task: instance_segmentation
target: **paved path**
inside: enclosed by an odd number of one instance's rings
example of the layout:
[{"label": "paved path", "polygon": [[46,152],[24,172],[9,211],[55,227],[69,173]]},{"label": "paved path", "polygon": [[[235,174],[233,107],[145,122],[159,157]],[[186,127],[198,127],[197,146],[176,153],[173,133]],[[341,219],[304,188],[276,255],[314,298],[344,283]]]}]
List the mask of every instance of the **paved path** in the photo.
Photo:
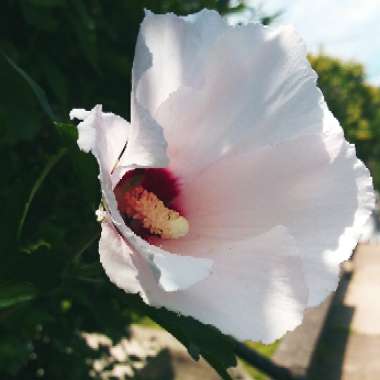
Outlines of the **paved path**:
[{"label": "paved path", "polygon": [[[97,350],[100,346],[107,347],[109,351],[109,355],[105,355],[101,358],[94,361],[92,373],[97,375],[103,380],[109,380],[113,379],[124,380],[134,378],[141,380],[220,380],[220,376],[208,364],[205,360],[194,361],[187,352],[186,348],[167,332],[159,328],[152,328],[135,325],[131,329],[131,336],[122,340],[116,345],[112,346],[112,342],[105,336],[98,334],[83,334],[90,347]],[[233,380],[253,380],[246,372],[240,363],[237,368],[230,369],[228,370]]]},{"label": "paved path", "polygon": [[324,324],[332,299],[330,296],[323,304],[318,307],[307,310],[304,317],[304,322],[294,331],[287,333],[280,344],[273,357],[274,362],[290,369],[294,375],[305,376],[308,368],[312,360],[315,346],[318,344],[320,333],[323,328]]},{"label": "paved path", "polygon": [[275,359],[283,365],[287,365],[300,374],[307,374],[307,380],[380,380],[380,245],[368,245],[362,244],[357,250],[352,263],[346,265],[346,273],[342,278],[339,288],[330,303],[310,311],[306,317],[304,325],[286,337],[276,354]]}]

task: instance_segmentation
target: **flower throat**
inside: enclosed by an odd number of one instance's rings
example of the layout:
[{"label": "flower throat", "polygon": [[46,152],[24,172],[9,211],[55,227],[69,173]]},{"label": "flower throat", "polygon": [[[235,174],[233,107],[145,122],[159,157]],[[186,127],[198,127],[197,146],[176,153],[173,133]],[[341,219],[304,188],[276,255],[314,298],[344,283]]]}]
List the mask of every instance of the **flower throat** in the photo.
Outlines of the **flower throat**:
[{"label": "flower throat", "polygon": [[126,222],[134,232],[145,238],[152,236],[159,236],[165,239],[176,239],[184,236],[188,233],[189,227],[188,221],[180,214],[174,202],[179,193],[179,186],[177,181],[167,169],[136,169],[127,173],[119,183],[115,189],[115,193],[118,204],[119,210],[122,214]]}]

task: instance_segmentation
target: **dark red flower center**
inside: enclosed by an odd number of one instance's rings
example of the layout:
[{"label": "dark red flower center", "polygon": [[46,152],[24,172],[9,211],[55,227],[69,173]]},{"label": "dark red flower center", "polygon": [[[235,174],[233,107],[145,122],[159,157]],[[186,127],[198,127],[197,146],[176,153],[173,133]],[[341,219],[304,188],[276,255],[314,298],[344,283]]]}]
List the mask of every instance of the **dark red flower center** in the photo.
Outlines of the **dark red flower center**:
[{"label": "dark red flower center", "polygon": [[188,227],[187,220],[179,214],[178,196],[180,192],[180,185],[176,177],[168,169],[159,169],[149,168],[147,169],[137,169],[127,172],[117,185],[115,189],[115,194],[119,209],[125,221],[136,233],[145,238],[153,235],[157,235],[166,238],[177,238],[182,236],[187,233]]}]

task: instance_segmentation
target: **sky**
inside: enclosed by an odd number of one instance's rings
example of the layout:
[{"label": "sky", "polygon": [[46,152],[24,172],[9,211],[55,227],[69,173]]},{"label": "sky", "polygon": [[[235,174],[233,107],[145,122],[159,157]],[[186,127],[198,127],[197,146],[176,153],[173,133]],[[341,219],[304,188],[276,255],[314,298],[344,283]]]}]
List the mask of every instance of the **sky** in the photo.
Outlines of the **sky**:
[{"label": "sky", "polygon": [[380,86],[380,0],[247,0],[246,2],[258,9],[261,14],[271,14],[280,10],[284,11],[274,23],[293,24],[306,42],[309,52],[316,53],[321,50],[325,53],[345,59],[358,61],[364,64],[367,72],[367,81]]}]

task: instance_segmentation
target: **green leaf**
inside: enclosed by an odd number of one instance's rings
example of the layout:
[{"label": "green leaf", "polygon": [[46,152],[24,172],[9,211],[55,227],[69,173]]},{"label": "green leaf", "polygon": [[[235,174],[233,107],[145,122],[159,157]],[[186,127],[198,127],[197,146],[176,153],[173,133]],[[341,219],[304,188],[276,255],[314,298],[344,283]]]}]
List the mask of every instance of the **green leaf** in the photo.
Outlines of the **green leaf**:
[{"label": "green leaf", "polygon": [[128,307],[132,307],[143,315],[147,316],[170,333],[186,347],[191,357],[196,361],[201,356],[212,366],[223,379],[228,380],[232,380],[227,371],[228,368],[235,367],[237,364],[235,353],[235,341],[230,337],[221,333],[218,329],[213,326],[204,324],[191,317],[184,316],[168,310],[164,308],[159,308],[152,307],[144,303],[140,297],[136,295],[126,295],[121,293],[122,298],[127,300]]},{"label": "green leaf", "polygon": [[51,120],[57,120],[51,107],[48,101],[45,93],[39,85],[22,69],[9,57],[1,51],[0,52],[11,67],[26,81],[31,88],[39,102],[42,108]]},{"label": "green leaf", "polygon": [[226,370],[237,365],[236,358],[234,351],[234,342],[230,337],[223,334],[217,329],[210,325],[206,325],[190,317],[186,317],[162,308],[158,309],[144,305],[144,311],[149,317],[168,331],[184,345],[194,360],[198,360],[200,355],[214,368],[223,379],[230,380],[231,378]]},{"label": "green leaf", "polygon": [[37,294],[36,290],[31,284],[27,283],[20,283],[16,284],[0,284],[0,310],[13,306],[20,303],[32,300]]},{"label": "green leaf", "polygon": [[66,0],[29,0],[29,3],[37,7],[49,7],[47,8],[53,7],[51,8],[58,7],[62,7],[66,5]]},{"label": "green leaf", "polygon": [[32,188],[28,198],[25,204],[22,215],[19,222],[17,233],[17,238],[20,239],[25,221],[29,211],[32,202],[36,193],[43,183],[45,179],[52,169],[59,161],[65,154],[68,148],[61,148],[56,154],[50,157],[43,170],[39,176],[36,180]]},{"label": "green leaf", "polygon": [[41,249],[41,248],[50,249],[51,249],[51,244],[48,242],[42,239],[40,239],[35,242],[27,244],[21,247],[21,252],[25,252],[24,253],[29,255],[34,253]]},{"label": "green leaf", "polygon": [[53,15],[54,8],[33,4],[25,0],[20,2],[23,17],[28,24],[35,30],[43,32],[52,32],[57,30],[58,26],[58,19]]},{"label": "green leaf", "polygon": [[93,67],[97,71],[98,60],[99,58],[98,53],[97,40],[96,29],[96,25],[94,21],[88,12],[88,10],[85,4],[82,0],[76,0],[71,3],[73,8],[75,11],[75,16],[73,20],[69,20],[74,24],[72,24],[79,42],[82,48],[84,54],[88,61]]},{"label": "green leaf", "polygon": [[54,124],[64,142],[68,145],[71,146],[75,145],[76,149],[77,147],[76,141],[78,138],[78,133],[77,129],[73,123],[54,122]]},{"label": "green leaf", "polygon": [[[46,116],[41,110],[39,101],[35,95],[27,81],[18,73],[1,52],[0,49],[0,81],[1,85],[0,102],[0,125],[1,143],[13,145],[18,142],[23,141],[25,142],[33,139],[43,127],[46,120]],[[13,49],[9,48],[10,52]]]},{"label": "green leaf", "polygon": [[39,66],[44,73],[44,77],[47,82],[45,85],[47,89],[51,90],[51,94],[54,94],[61,108],[66,108],[68,99],[68,84],[64,73],[57,63],[45,55],[40,54],[38,61]]},{"label": "green leaf", "polygon": [[33,346],[30,340],[24,338],[8,332],[9,333],[2,333],[0,343],[0,373],[4,376],[4,372],[12,376],[11,377],[7,376],[1,378],[8,379],[12,379],[17,378],[17,375],[21,368],[25,366],[30,359],[30,354],[31,356]]}]

